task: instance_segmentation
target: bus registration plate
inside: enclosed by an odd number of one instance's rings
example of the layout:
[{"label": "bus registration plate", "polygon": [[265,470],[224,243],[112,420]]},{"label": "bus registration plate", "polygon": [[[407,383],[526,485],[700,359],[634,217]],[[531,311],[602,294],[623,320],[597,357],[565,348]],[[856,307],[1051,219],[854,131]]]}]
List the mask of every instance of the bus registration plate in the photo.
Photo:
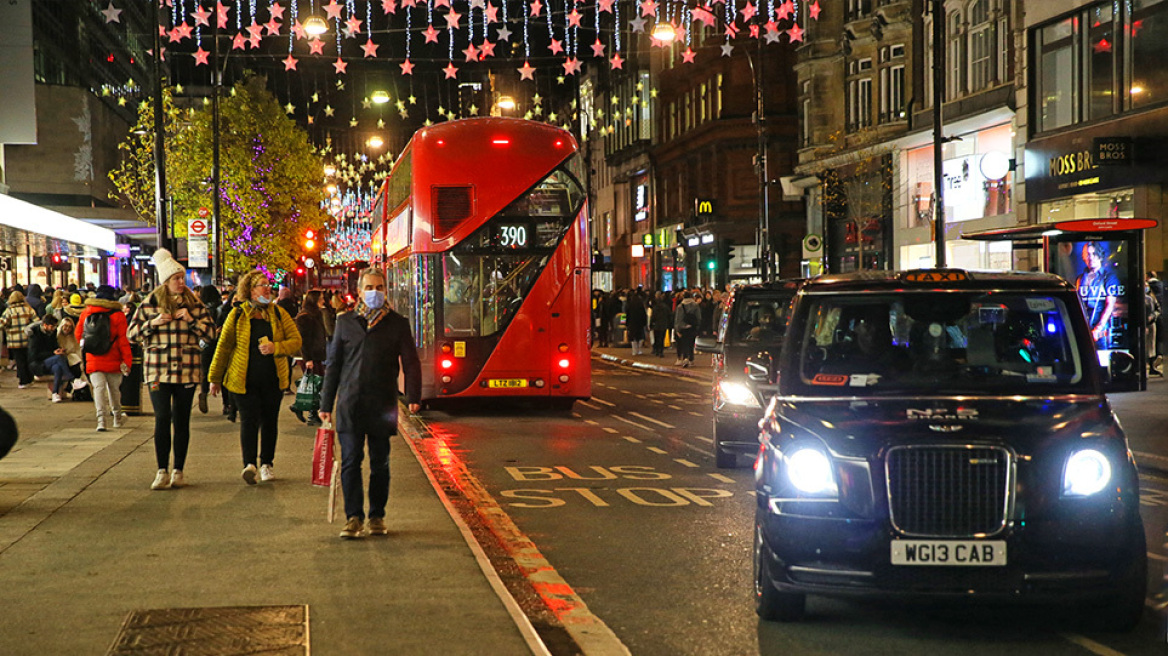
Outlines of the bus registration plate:
[{"label": "bus registration plate", "polygon": [[488,388],[524,388],[528,386],[528,381],[525,379],[490,379],[488,382]]},{"label": "bus registration plate", "polygon": [[937,566],[1003,566],[1007,565],[1006,552],[1006,543],[1003,539],[998,541],[900,540],[892,540],[891,545],[891,564],[896,565]]}]

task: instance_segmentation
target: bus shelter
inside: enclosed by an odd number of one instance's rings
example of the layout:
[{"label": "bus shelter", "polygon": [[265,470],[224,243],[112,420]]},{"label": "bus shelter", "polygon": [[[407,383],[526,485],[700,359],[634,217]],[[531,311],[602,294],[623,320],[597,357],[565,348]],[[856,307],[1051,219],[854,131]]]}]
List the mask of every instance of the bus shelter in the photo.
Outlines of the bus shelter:
[{"label": "bus shelter", "polygon": [[1144,230],[1159,225],[1155,219],[1129,218],[1106,218],[1073,220],[964,234],[963,239],[990,241],[1012,241],[1019,248],[1041,249],[1044,270],[1062,277],[1076,288],[1091,329],[1100,364],[1112,373],[1108,388],[1113,391],[1145,390],[1147,385],[1146,363],[1148,358],[1144,282]]}]

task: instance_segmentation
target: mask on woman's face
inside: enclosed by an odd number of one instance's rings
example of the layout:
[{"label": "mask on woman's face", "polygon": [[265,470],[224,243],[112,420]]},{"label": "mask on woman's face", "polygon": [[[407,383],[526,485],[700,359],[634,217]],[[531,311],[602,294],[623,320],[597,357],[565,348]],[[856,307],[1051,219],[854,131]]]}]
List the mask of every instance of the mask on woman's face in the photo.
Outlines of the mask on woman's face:
[{"label": "mask on woman's face", "polygon": [[384,304],[385,300],[385,292],[378,290],[365,290],[363,293],[363,298],[365,305],[374,310],[381,308]]},{"label": "mask on woman's face", "polygon": [[265,306],[270,304],[271,300],[270,296],[266,295],[262,295],[255,299],[255,303],[259,305]]}]

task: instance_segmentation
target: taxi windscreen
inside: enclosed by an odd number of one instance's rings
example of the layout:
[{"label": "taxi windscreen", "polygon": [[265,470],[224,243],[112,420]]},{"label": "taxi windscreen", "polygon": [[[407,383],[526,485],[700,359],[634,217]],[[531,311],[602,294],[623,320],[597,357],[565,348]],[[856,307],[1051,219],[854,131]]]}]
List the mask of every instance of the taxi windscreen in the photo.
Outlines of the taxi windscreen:
[{"label": "taxi windscreen", "polygon": [[1091,360],[1081,354],[1072,312],[1078,309],[1072,297],[1020,292],[920,293],[885,294],[837,294],[809,298],[796,353],[801,393],[815,394],[834,393],[850,395],[911,393],[1043,394],[1091,391],[1092,386],[1085,371]]}]

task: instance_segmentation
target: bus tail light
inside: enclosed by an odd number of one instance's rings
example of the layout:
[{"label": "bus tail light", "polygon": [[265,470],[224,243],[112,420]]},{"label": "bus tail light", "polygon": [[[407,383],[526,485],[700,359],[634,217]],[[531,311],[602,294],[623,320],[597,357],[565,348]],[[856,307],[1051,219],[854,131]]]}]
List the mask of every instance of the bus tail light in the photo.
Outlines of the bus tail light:
[{"label": "bus tail light", "polygon": [[562,369],[568,369],[570,365],[570,360],[567,358],[561,358],[558,362],[559,367]]},{"label": "bus tail light", "polygon": [[452,377],[448,375],[442,375],[441,380],[444,384],[448,384],[452,382]]},{"label": "bus tail light", "polygon": [[441,352],[444,354],[450,354],[452,351],[452,347],[450,344],[446,343],[441,345]]},{"label": "bus tail light", "polygon": [[543,388],[545,385],[545,381],[542,379],[535,379],[533,383],[536,388]]},{"label": "bus tail light", "polygon": [[454,363],[452,359],[447,358],[441,359],[441,366],[443,370],[448,370],[452,368]]},{"label": "bus tail light", "polygon": [[569,348],[568,344],[565,343],[561,343],[558,347],[559,352],[564,353],[568,352]]},{"label": "bus tail light", "polygon": [[565,374],[559,376],[559,381],[562,383],[567,383],[569,380],[569,376]]}]

